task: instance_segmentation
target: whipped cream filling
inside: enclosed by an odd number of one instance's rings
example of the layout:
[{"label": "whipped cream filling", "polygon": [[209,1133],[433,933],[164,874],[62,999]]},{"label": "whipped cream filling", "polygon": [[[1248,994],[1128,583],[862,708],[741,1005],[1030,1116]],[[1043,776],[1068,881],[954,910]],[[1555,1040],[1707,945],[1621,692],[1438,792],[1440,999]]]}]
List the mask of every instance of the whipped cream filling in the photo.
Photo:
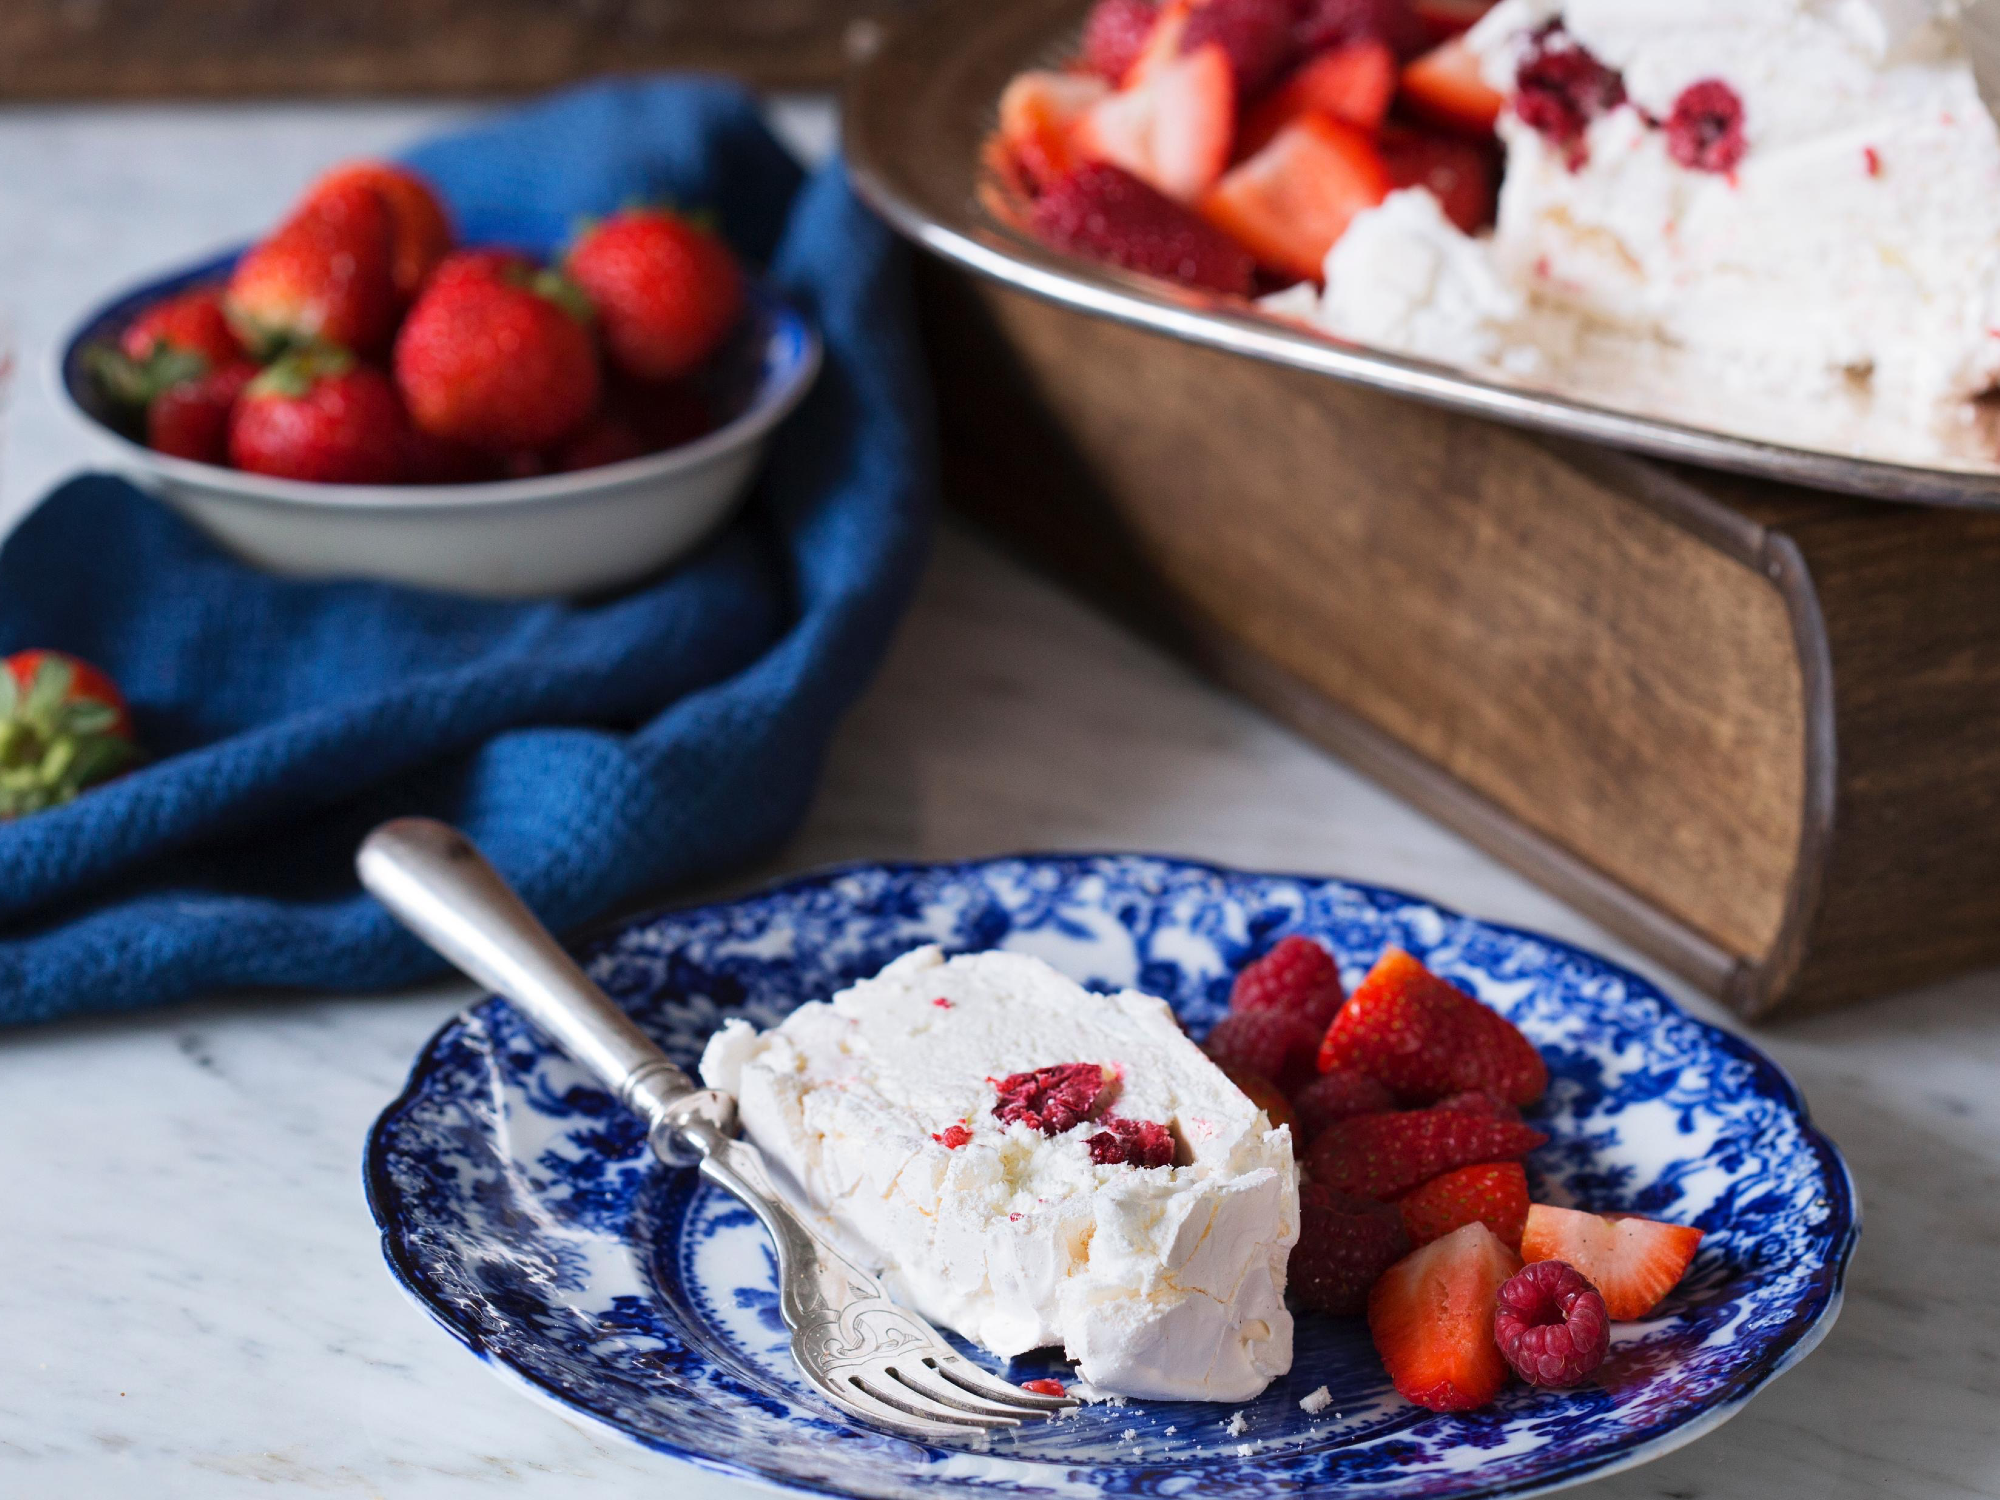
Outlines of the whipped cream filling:
[{"label": "whipped cream filling", "polygon": [[[1591,121],[1577,151],[1544,136],[1507,109],[1498,125],[1508,153],[1494,232],[1476,240],[1412,212],[1399,195],[1359,217],[1330,255],[1314,321],[1339,336],[1438,361],[1489,369],[1616,405],[1793,441],[1926,461],[1973,436],[1970,401],[2000,385],[2000,132],[1981,102],[1948,4],[1888,0],[1503,0],[1468,36],[1490,83],[1511,96],[1519,63],[1551,21],[1623,79],[1627,100]],[[1664,122],[1685,88],[1716,78],[1740,98],[1746,151],[1732,171],[1699,170],[1675,161]],[[1436,266],[1428,296],[1412,295],[1415,267]]]},{"label": "whipped cream filling", "polygon": [[[711,1038],[700,1065],[704,1082],[735,1094],[746,1133],[792,1180],[840,1240],[864,1253],[900,1300],[1003,1357],[1060,1345],[1093,1387],[1125,1396],[1244,1401],[1291,1367],[1293,1326],[1283,1302],[1287,1258],[1298,1232],[1297,1179],[1288,1129],[1276,1127],[1185,1037],[1164,1002],[1135,992],[1094,995],[1034,957],[999,952],[951,957],[925,946],[825,1002],[808,1004],[767,1032],[733,1020]],[[1075,1061],[1103,1065],[1115,1080],[1108,1113],[1166,1125],[1177,1144],[1173,1166],[1098,1165],[1087,1143],[1101,1126],[1087,1123],[1054,1135],[995,1117],[998,1079]]]}]

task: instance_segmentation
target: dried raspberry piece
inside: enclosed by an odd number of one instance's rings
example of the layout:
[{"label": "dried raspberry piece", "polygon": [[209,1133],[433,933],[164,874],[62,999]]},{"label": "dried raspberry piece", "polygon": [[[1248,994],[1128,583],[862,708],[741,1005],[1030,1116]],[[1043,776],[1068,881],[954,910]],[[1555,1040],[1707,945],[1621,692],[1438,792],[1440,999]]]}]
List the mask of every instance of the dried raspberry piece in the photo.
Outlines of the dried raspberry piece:
[{"label": "dried raspberry piece", "polygon": [[1009,1076],[996,1084],[999,1096],[992,1113],[1004,1125],[1018,1121],[1045,1135],[1057,1135],[1087,1121],[1108,1092],[1105,1070],[1095,1063],[1074,1063],[1045,1067]]},{"label": "dried raspberry piece", "polygon": [[1583,136],[1591,121],[1627,101],[1623,76],[1597,59],[1564,31],[1558,22],[1538,33],[1535,43],[1517,70],[1514,108],[1518,118],[1563,150],[1571,171],[1579,168],[1589,159]]},{"label": "dried raspberry piece", "polygon": [[1744,129],[1744,105],[1731,86],[1715,78],[1692,83],[1678,95],[1665,126],[1669,155],[1684,168],[1724,174],[1734,171],[1748,149]]},{"label": "dried raspberry piece", "polygon": [[1395,1100],[1389,1089],[1371,1076],[1349,1069],[1335,1069],[1320,1076],[1293,1096],[1292,1101],[1296,1122],[1295,1142],[1304,1147],[1331,1125],[1345,1119],[1394,1110]]},{"label": "dried raspberry piece", "polygon": [[1300,1236],[1289,1258],[1288,1285],[1299,1302],[1308,1308],[1340,1316],[1364,1312],[1369,1292],[1380,1275],[1410,1250],[1401,1215],[1393,1206],[1331,1190],[1320,1184],[1308,1182],[1300,1190]]},{"label": "dried raspberry piece", "polygon": [[1102,1123],[1105,1128],[1089,1140],[1088,1145],[1092,1162],[1099,1165],[1127,1164],[1146,1168],[1171,1166],[1175,1153],[1174,1140],[1165,1126],[1153,1121],[1136,1121],[1108,1114]]},{"label": "dried raspberry piece", "polygon": [[1067,1396],[1067,1391],[1060,1380],[1046,1377],[1025,1381],[1020,1383],[1022,1389],[1034,1393],[1057,1397]]},{"label": "dried raspberry piece", "polygon": [[1502,1285],[1498,1294],[1493,1335],[1509,1365],[1528,1383],[1547,1388],[1576,1386],[1600,1365],[1607,1352],[1610,1322],[1603,1299],[1589,1281],[1564,1261],[1544,1260],[1530,1264]]},{"label": "dried raspberry piece", "polygon": [[1204,1049],[1219,1066],[1256,1073],[1274,1081],[1287,1090],[1310,1077],[1315,1068],[1322,1029],[1295,1013],[1271,1009],[1229,1013],[1214,1025],[1203,1044]]},{"label": "dried raspberry piece", "polygon": [[1284,938],[1266,954],[1241,969],[1232,984],[1230,1010],[1240,1013],[1271,1009],[1296,1013],[1324,1031],[1345,998],[1336,961],[1322,944],[1295,933]]},{"label": "dried raspberry piece", "polygon": [[932,1133],[932,1139],[943,1145],[949,1150],[956,1150],[971,1142],[972,1133],[963,1125],[955,1124],[948,1127],[941,1133]]}]

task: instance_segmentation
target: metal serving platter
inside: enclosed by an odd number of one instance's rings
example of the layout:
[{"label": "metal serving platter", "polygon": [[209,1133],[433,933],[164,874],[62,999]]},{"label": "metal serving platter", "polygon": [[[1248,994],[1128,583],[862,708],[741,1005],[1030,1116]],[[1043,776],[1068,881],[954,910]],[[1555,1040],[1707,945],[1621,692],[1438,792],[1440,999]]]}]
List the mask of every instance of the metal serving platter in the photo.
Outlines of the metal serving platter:
[{"label": "metal serving platter", "polygon": [[844,147],[856,187],[874,208],[913,241],[950,261],[1050,301],[1178,338],[1527,428],[1686,463],[1877,499],[1945,506],[2000,509],[2000,456],[1940,454],[1936,463],[1919,463],[1761,440],[1654,417],[1336,341],[1258,312],[1246,303],[1129,274],[1045,249],[988,210],[993,184],[983,181],[982,146],[994,125],[998,95],[1017,70],[1054,63],[1073,50],[1085,0],[941,0],[918,10],[859,61],[850,81],[844,112]]}]

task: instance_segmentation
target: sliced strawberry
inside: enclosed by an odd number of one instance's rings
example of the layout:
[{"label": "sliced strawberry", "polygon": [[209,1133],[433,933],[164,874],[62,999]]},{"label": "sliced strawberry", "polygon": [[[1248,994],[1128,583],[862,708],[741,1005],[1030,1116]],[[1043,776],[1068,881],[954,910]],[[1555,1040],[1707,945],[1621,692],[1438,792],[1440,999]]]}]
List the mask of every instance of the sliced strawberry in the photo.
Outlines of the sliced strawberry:
[{"label": "sliced strawberry", "polygon": [[1366,1310],[1369,1291],[1383,1272],[1398,1261],[1411,1247],[1399,1216],[1391,1205],[1333,1191],[1311,1181],[1300,1187],[1300,1236],[1290,1255],[1287,1278],[1291,1294],[1307,1308],[1335,1315],[1354,1315]]},{"label": "sliced strawberry", "polygon": [[1414,112],[1441,126],[1482,137],[1491,135],[1504,102],[1502,94],[1485,83],[1477,56],[1461,38],[1453,38],[1407,64],[1401,76],[1402,97]]},{"label": "sliced strawberry", "polygon": [[1395,1101],[1385,1085],[1364,1074],[1349,1070],[1335,1070],[1317,1076],[1308,1085],[1294,1093],[1292,1102],[1296,1117],[1295,1142],[1309,1145],[1324,1130],[1338,1121],[1362,1115],[1391,1112]]},{"label": "sliced strawberry", "polygon": [[1412,0],[1412,9],[1429,42],[1434,45],[1464,33],[1479,21],[1495,4],[1497,0]]},{"label": "sliced strawberry", "polygon": [[1379,128],[1394,97],[1398,76],[1394,54],[1381,42],[1369,39],[1340,46],[1307,61],[1246,115],[1238,131],[1237,155],[1250,156],[1270,141],[1279,130],[1312,110],[1372,131]]},{"label": "sliced strawberry", "polygon": [[1036,70],[1017,75],[1002,94],[999,107],[1000,136],[1019,168],[1036,188],[1045,188],[1073,169],[1080,159],[1071,138],[1080,116],[1111,92],[1102,78],[1086,74]]},{"label": "sliced strawberry", "polygon": [[1230,60],[1239,101],[1259,95],[1294,57],[1292,0],[1208,0],[1191,13],[1181,39],[1181,50],[1187,54],[1212,43],[1221,46]]},{"label": "sliced strawberry", "polygon": [[1250,1101],[1264,1111],[1273,1127],[1281,1125],[1296,1127],[1295,1113],[1288,1099],[1273,1081],[1261,1073],[1237,1065],[1218,1063],[1222,1071]]},{"label": "sliced strawberry", "polygon": [[1496,204],[1498,164],[1492,144],[1427,130],[1392,127],[1383,130],[1379,149],[1395,187],[1424,187],[1437,198],[1447,218],[1469,235],[1493,224]]},{"label": "sliced strawberry", "polygon": [[1413,1244],[1424,1245],[1469,1223],[1482,1222],[1511,1248],[1519,1249],[1530,1203],[1524,1168],[1516,1161],[1472,1165],[1445,1173],[1422,1185],[1399,1200],[1404,1224]]},{"label": "sliced strawberry", "polygon": [[1611,1319],[1624,1321],[1645,1317],[1678,1283],[1696,1254],[1703,1231],[1630,1215],[1603,1215],[1535,1203],[1528,1211],[1521,1246],[1526,1261],[1562,1260],[1576,1269],[1599,1290]]},{"label": "sliced strawberry", "polygon": [[1329,1125],[1311,1146],[1308,1163],[1312,1179],[1334,1189],[1382,1200],[1394,1199],[1445,1172],[1476,1163],[1515,1159],[1547,1142],[1548,1136],[1525,1125],[1452,1108],[1393,1112],[1355,1117]]},{"label": "sliced strawberry", "polygon": [[1147,184],[1115,166],[1089,162],[1047,189],[1034,204],[1028,226],[1036,236],[1055,248],[1129,269],[1224,293],[1248,296],[1255,270],[1250,255],[1219,230]]},{"label": "sliced strawberry", "polygon": [[1357,213],[1380,203],[1391,187],[1369,134],[1323,115],[1311,114],[1282,129],[1260,152],[1230,170],[1200,204],[1204,216],[1244,245],[1264,268],[1295,280],[1319,280],[1327,253]]},{"label": "sliced strawberry", "polygon": [[1472,1223],[1410,1253],[1381,1276],[1367,1299],[1370,1334],[1396,1389],[1415,1404],[1434,1411],[1462,1411],[1480,1407],[1495,1397],[1508,1379],[1509,1368],[1492,1332],[1499,1290],[1521,1267],[1521,1259],[1483,1224]]},{"label": "sliced strawberry", "polygon": [[1073,138],[1083,158],[1117,165],[1177,201],[1192,204],[1217,180],[1228,161],[1234,130],[1235,90],[1230,62],[1220,46],[1213,43],[1158,68],[1141,83],[1107,97],[1088,109],[1078,122]]},{"label": "sliced strawberry", "polygon": [[1087,17],[1083,33],[1082,66],[1113,84],[1121,82],[1144,50],[1158,19],[1158,8],[1149,0],[1098,0]]},{"label": "sliced strawberry", "polygon": [[1528,1104],[1539,1098],[1547,1083],[1546,1067],[1530,1042],[1502,1017],[1437,976],[1404,951],[1392,948],[1383,955],[1330,1025],[1320,1051],[1321,1070],[1342,1067],[1366,1072],[1380,1079],[1407,1102],[1423,1103],[1466,1090],[1485,1090],[1512,1104]]},{"label": "sliced strawberry", "polygon": [[1120,88],[1134,88],[1143,84],[1155,73],[1181,56],[1183,35],[1195,5],[1195,0],[1166,0],[1157,9],[1151,29],[1120,82]]}]

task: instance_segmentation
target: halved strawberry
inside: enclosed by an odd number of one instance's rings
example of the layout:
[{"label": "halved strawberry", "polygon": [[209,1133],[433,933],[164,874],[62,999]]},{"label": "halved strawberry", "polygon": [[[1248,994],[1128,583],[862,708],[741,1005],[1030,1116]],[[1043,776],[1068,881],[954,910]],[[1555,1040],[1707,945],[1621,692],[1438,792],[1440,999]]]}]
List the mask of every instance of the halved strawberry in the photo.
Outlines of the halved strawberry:
[{"label": "halved strawberry", "polygon": [[1547,1068],[1531,1043],[1505,1019],[1439,977],[1406,952],[1392,947],[1380,958],[1329,1026],[1319,1054],[1322,1071],[1341,1066],[1375,1075],[1407,1102],[1427,1102],[1466,1090],[1485,1090],[1512,1104],[1528,1104],[1539,1098],[1547,1083]]},{"label": "halved strawberry", "polygon": [[1017,75],[1002,94],[999,107],[1000,137],[1021,171],[1036,188],[1047,187],[1074,168],[1080,159],[1072,140],[1075,124],[1089,108],[1110,94],[1110,87],[1103,79],[1089,74],[1033,70]]},{"label": "halved strawberry", "polygon": [[1214,184],[1228,162],[1234,129],[1235,91],[1230,62],[1220,45],[1211,44],[1157,68],[1143,82],[1106,97],[1085,112],[1073,131],[1076,149],[1085,159],[1117,165],[1177,201],[1191,204]]},{"label": "halved strawberry", "polygon": [[1491,135],[1504,102],[1502,94],[1488,85],[1482,76],[1478,58],[1462,38],[1453,38],[1410,62],[1403,70],[1401,81],[1402,97],[1415,113],[1445,127],[1480,136]]},{"label": "halved strawberry", "polygon": [[1603,1215],[1540,1204],[1529,1207],[1522,1239],[1522,1253],[1527,1262],[1558,1259],[1570,1264],[1598,1289],[1613,1320],[1630,1320],[1644,1317],[1677,1285],[1694,1257],[1704,1233],[1700,1230],[1629,1215]]},{"label": "halved strawberry", "polygon": [[1379,143],[1382,157],[1395,187],[1424,187],[1437,198],[1447,218],[1469,235],[1492,225],[1495,213],[1498,164],[1492,144],[1432,131],[1391,126],[1383,130]]},{"label": "halved strawberry", "polygon": [[1467,31],[1492,9],[1497,0],[1412,0],[1412,9],[1431,44],[1440,43]]},{"label": "halved strawberry", "polygon": [[1395,56],[1384,43],[1368,39],[1337,47],[1308,60],[1247,114],[1238,131],[1237,155],[1248,156],[1263,148],[1279,130],[1311,110],[1369,130],[1380,128],[1395,94],[1398,77]]},{"label": "halved strawberry", "polygon": [[1525,1172],[1520,1163],[1512,1161],[1465,1166],[1434,1178],[1398,1200],[1404,1224],[1413,1244],[1424,1245],[1469,1223],[1482,1222],[1511,1248],[1519,1249],[1530,1204]]},{"label": "halved strawberry", "polygon": [[1370,1334],[1396,1389],[1409,1400],[1432,1411],[1464,1411],[1487,1404],[1506,1383],[1510,1371],[1494,1337],[1493,1326],[1499,1288],[1521,1269],[1521,1260],[1483,1223],[1471,1223],[1413,1252],[1384,1272],[1367,1299]]},{"label": "halved strawberry", "polygon": [[1142,85],[1157,71],[1169,65],[1181,55],[1183,36],[1196,0],[1166,0],[1157,9],[1151,29],[1120,82],[1120,88],[1132,88]]},{"label": "halved strawberry", "polygon": [[1358,213],[1380,203],[1390,190],[1389,179],[1369,134],[1351,125],[1314,112],[1283,128],[1262,150],[1230,170],[1199,204],[1202,215],[1242,243],[1265,269],[1298,280],[1320,279],[1326,254]]},{"label": "halved strawberry", "polygon": [[1336,1190],[1384,1200],[1394,1199],[1445,1172],[1476,1163],[1515,1159],[1546,1143],[1548,1136],[1523,1124],[1455,1109],[1436,1108],[1359,1116],[1329,1124],[1311,1146],[1308,1163],[1312,1179]]},{"label": "halved strawberry", "polygon": [[1158,8],[1149,0],[1097,0],[1084,25],[1081,62],[1085,68],[1113,84],[1121,82],[1145,48],[1158,19]]}]

